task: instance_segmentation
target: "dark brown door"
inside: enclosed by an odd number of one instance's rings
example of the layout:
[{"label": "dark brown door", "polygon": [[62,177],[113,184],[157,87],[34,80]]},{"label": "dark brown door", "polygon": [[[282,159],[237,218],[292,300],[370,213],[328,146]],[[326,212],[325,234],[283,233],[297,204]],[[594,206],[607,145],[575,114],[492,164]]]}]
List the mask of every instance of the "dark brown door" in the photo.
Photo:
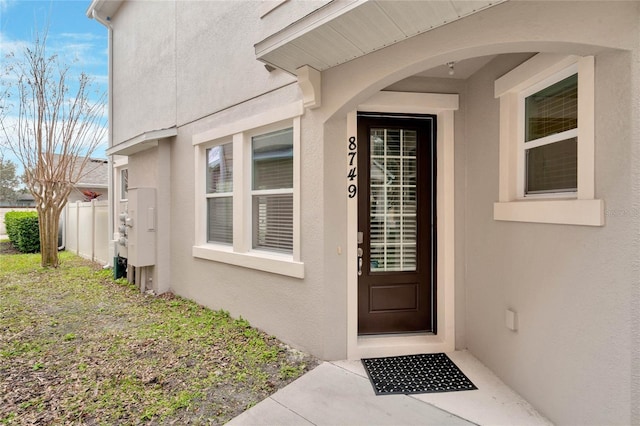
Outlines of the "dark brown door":
[{"label": "dark brown door", "polygon": [[414,116],[364,113],[358,115],[358,185],[359,260],[360,264],[358,286],[359,334],[422,332],[435,332],[435,170],[435,143],[436,121],[434,116]]}]

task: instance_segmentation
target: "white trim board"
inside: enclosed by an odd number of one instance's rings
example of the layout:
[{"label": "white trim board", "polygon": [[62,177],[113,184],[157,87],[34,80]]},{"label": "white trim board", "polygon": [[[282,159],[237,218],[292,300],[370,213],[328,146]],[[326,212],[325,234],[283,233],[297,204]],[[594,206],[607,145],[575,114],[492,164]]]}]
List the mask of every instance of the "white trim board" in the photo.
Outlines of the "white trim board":
[{"label": "white trim board", "polygon": [[433,114],[437,116],[437,193],[436,206],[438,219],[437,226],[437,272],[436,284],[437,290],[437,334],[425,334],[358,336],[357,257],[357,237],[358,227],[357,197],[348,199],[347,206],[347,345],[347,355],[349,359],[357,359],[369,357],[391,356],[416,353],[453,351],[455,347],[455,281],[454,194],[454,112],[458,107],[458,94],[432,94],[393,92],[379,92],[347,115],[347,138],[357,135],[357,112],[372,112]]},{"label": "white trim board", "polygon": [[193,135],[192,140],[193,146],[210,142],[222,138],[273,124],[278,122],[295,118],[304,115],[304,107],[302,102],[298,101],[261,113],[236,121]]},{"label": "white trim board", "polygon": [[[500,148],[499,171],[499,200],[494,205],[494,220],[573,225],[601,226],[605,224],[603,201],[595,198],[595,129],[594,125],[595,107],[595,60],[593,56],[582,57],[573,55],[567,56],[558,54],[540,53],[496,80],[494,84],[494,96],[500,99]],[[525,179],[524,118],[524,100],[526,96],[576,72],[579,76],[578,83],[578,126],[576,130],[578,139],[577,192],[553,194],[524,195]]]},{"label": "white trim board", "polygon": [[[301,101],[286,105],[196,134],[191,137],[194,148],[194,161],[195,201],[194,224],[195,240],[192,249],[192,257],[199,258],[304,279],[304,264],[301,260],[300,187],[300,161],[301,115],[304,111]],[[252,248],[252,195],[255,191],[251,190],[251,136],[280,129],[292,126],[294,155],[293,166],[293,187],[290,191],[293,195],[293,250],[291,254],[280,254]],[[233,143],[233,205],[234,217],[232,246],[221,245],[207,242],[206,235],[205,170],[206,149],[223,143]]]}]

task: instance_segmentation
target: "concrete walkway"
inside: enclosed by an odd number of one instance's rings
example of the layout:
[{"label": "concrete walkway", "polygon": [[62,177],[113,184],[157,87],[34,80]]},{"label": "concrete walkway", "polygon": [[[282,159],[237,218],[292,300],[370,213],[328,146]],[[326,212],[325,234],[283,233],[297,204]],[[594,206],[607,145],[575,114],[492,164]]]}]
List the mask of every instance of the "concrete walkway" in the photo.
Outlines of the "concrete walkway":
[{"label": "concrete walkway", "polygon": [[228,425],[472,425],[547,425],[551,424],[470,354],[464,350],[447,354],[479,389],[471,391],[408,395],[392,395],[376,396],[360,361],[342,361],[326,362],[232,420]]}]

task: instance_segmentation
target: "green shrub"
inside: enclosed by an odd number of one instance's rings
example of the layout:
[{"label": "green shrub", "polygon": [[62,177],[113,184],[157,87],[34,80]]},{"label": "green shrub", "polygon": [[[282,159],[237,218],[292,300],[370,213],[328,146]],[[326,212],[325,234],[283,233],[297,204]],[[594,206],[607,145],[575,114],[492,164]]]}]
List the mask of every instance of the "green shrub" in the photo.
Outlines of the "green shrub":
[{"label": "green shrub", "polygon": [[37,213],[33,216],[28,216],[20,219],[18,223],[19,231],[19,238],[16,246],[18,250],[24,253],[34,253],[40,251],[39,224]]},{"label": "green shrub", "polygon": [[37,213],[32,211],[12,211],[5,214],[5,222],[7,234],[9,238],[12,243],[16,243],[18,236],[18,230],[17,223],[20,218],[32,216],[37,215]]},{"label": "green shrub", "polygon": [[24,253],[34,253],[40,251],[39,228],[38,216],[37,212],[8,212],[5,216],[5,223],[8,237],[12,244],[20,251]]}]

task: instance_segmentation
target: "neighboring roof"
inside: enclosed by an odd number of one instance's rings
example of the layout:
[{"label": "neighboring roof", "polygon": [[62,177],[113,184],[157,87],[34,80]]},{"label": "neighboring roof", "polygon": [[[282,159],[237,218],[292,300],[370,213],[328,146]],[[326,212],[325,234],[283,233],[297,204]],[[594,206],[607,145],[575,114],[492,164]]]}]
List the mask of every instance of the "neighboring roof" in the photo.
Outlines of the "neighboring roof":
[{"label": "neighboring roof", "polygon": [[31,193],[27,192],[23,193],[21,193],[16,197],[17,201],[24,202],[30,202],[35,201],[35,199]]},{"label": "neighboring roof", "polygon": [[432,0],[410,1],[360,0],[335,0],[254,45],[257,59],[294,74],[298,68],[307,65],[319,71],[325,70],[425,32],[460,19],[508,0]]},{"label": "neighboring roof", "polygon": [[104,188],[108,188],[108,174],[109,168],[108,161],[104,159],[98,159],[90,158],[83,171],[83,173],[79,181],[75,186],[78,187]]},{"label": "neighboring roof", "polygon": [[[108,181],[109,165],[107,159],[90,158],[83,169],[79,180],[74,187],[104,188],[108,188]],[[82,163],[83,157],[79,157],[71,174],[71,176],[76,176]],[[55,157],[55,162],[61,156],[56,154]]]}]

